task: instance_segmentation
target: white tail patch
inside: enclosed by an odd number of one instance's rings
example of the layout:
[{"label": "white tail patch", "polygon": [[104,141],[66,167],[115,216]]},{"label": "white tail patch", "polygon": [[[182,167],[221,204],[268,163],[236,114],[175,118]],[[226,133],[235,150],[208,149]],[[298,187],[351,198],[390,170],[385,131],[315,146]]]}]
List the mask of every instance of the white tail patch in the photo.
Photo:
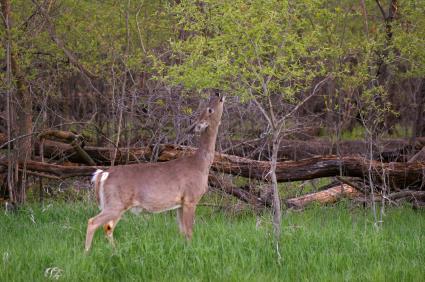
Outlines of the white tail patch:
[{"label": "white tail patch", "polygon": [[91,177],[91,182],[94,183],[95,183],[96,179],[99,174],[103,173],[103,170],[99,169],[97,169],[93,174],[92,179]]},{"label": "white tail patch", "polygon": [[101,178],[101,180],[99,181],[104,182],[106,180],[109,175],[109,173],[107,172],[103,172]]},{"label": "white tail patch", "polygon": [[101,176],[100,182],[99,185],[99,199],[100,209],[103,210],[104,208],[105,199],[104,192],[104,183],[109,175],[109,173],[107,172],[103,172]]},{"label": "white tail patch", "polygon": [[99,183],[99,207],[102,211],[104,208],[105,199],[104,194],[104,183],[108,177],[109,175],[109,173],[99,169],[93,174],[92,180],[90,180],[94,183],[95,183],[98,176],[100,176],[101,177]]}]

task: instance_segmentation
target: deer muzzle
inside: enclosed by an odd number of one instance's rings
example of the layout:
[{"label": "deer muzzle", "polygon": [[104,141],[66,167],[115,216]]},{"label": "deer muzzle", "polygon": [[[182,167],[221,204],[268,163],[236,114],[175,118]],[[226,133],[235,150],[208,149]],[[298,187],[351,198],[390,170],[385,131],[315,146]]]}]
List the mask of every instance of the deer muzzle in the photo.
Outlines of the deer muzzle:
[{"label": "deer muzzle", "polygon": [[198,123],[195,126],[194,131],[197,133],[201,133],[205,131],[209,124],[205,121],[202,121]]}]

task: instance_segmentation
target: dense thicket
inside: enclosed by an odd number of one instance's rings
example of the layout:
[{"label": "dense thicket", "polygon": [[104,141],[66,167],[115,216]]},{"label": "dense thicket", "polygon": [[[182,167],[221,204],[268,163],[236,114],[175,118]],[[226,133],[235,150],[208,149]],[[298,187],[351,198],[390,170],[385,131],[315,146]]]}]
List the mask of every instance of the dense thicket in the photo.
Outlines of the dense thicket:
[{"label": "dense thicket", "polygon": [[[40,148],[38,134],[49,129],[72,131],[83,136],[81,143],[104,147],[129,147],[156,146],[166,143],[194,145],[196,140],[185,133],[201,102],[213,88],[225,92],[228,98],[218,141],[217,151],[247,153],[264,160],[272,159],[272,148],[278,148],[282,139],[311,140],[324,135],[334,147],[332,154],[342,154],[337,141],[353,136],[365,142],[363,156],[375,159],[380,157],[380,138],[405,137],[413,149],[416,137],[425,135],[424,107],[425,99],[425,2],[420,0],[386,1],[371,0],[345,1],[308,0],[296,1],[265,0],[242,1],[78,1],[72,0],[16,1],[2,0],[0,66],[1,70],[0,131],[11,142],[1,143],[1,158],[8,161],[7,182],[9,192],[17,202],[25,200],[25,174],[18,164],[33,158]],[[403,153],[412,156],[414,149]]]}]

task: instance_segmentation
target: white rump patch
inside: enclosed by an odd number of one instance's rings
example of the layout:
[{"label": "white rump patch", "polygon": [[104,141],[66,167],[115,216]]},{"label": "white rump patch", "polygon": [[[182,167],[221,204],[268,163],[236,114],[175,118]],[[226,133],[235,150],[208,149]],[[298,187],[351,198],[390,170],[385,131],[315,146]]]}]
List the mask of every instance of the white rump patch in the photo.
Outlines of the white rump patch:
[{"label": "white rump patch", "polygon": [[99,169],[97,169],[93,174],[92,179],[91,177],[91,182],[94,183],[95,183],[96,179],[98,175],[104,172],[103,170]]},{"label": "white rump patch", "polygon": [[97,169],[93,176],[91,180],[94,184],[95,183],[98,176],[100,176],[101,177],[99,183],[99,207],[102,211],[104,208],[105,199],[104,194],[104,183],[108,177],[109,176],[109,172],[106,172],[102,170],[98,169]]},{"label": "white rump patch", "polygon": [[104,182],[106,180],[109,175],[109,172],[103,172],[101,178],[101,180],[99,181]]}]

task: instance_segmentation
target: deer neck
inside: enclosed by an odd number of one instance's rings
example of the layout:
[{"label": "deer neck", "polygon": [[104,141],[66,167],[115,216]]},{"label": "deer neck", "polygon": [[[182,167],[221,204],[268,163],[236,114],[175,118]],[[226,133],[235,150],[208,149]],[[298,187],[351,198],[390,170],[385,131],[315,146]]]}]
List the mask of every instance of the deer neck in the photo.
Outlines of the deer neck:
[{"label": "deer neck", "polygon": [[200,144],[197,151],[196,150],[196,155],[200,162],[205,165],[209,167],[211,166],[214,158],[215,151],[215,147],[218,130],[218,126],[214,126],[216,127],[209,127],[201,134],[200,139]]}]

